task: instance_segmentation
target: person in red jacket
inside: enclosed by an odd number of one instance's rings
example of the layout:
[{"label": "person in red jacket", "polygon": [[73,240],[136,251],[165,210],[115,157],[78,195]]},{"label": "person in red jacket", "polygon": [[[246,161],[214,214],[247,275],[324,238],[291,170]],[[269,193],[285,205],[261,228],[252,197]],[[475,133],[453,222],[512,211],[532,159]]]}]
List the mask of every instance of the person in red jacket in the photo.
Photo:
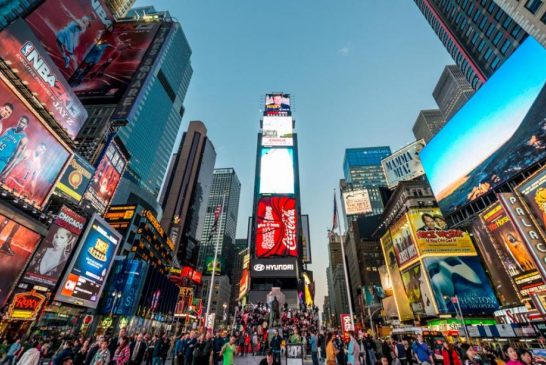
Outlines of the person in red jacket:
[{"label": "person in red jacket", "polygon": [[444,365],[461,365],[461,360],[459,356],[457,351],[454,348],[453,344],[446,341],[443,344],[442,350],[443,362]]}]

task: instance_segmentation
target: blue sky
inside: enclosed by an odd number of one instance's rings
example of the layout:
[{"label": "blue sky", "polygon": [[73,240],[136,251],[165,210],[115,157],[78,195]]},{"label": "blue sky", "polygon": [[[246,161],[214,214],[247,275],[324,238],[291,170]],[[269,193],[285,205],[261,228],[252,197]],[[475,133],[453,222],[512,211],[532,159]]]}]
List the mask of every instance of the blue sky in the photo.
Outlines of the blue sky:
[{"label": "blue sky", "polygon": [[327,293],[325,272],[328,262],[326,231],[332,220],[332,192],[343,175],[342,168],[344,148],[380,145],[390,145],[393,151],[413,141],[412,127],[420,109],[436,108],[431,94],[444,66],[453,62],[412,0],[280,0],[275,2],[258,0],[138,0],[136,6],[152,4],[159,10],[169,10],[181,23],[193,51],[192,60],[194,73],[185,102],[186,112],[182,125],[185,130],[190,120],[202,120],[207,126],[218,155],[216,167],[234,167],[241,181],[242,187],[238,226],[238,237],[246,237],[248,218],[251,212],[256,152],[256,140],[264,94],[270,91],[283,91],[293,95],[293,108],[298,136],[302,208],[310,217],[314,277],[317,284],[317,303],[322,307],[323,298]]}]

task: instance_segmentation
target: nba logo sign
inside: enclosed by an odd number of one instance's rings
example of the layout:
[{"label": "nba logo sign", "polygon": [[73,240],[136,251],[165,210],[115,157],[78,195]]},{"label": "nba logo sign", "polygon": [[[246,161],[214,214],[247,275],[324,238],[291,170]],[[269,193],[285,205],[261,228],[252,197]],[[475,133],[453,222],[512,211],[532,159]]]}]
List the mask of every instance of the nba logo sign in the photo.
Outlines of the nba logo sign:
[{"label": "nba logo sign", "polygon": [[33,51],[34,47],[33,43],[29,41],[27,41],[23,46],[21,49],[21,53],[26,56],[27,56]]}]

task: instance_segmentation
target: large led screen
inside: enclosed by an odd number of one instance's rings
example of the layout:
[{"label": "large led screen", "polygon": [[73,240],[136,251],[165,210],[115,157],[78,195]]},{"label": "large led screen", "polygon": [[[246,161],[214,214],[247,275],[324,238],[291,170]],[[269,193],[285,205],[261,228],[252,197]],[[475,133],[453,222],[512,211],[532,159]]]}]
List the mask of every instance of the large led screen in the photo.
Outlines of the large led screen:
[{"label": "large led screen", "polygon": [[31,230],[0,214],[0,308],[5,304],[19,277],[37,246],[41,238],[39,234]]},{"label": "large led screen", "polygon": [[536,162],[546,158],[546,90],[545,86],[546,74],[546,49],[535,41],[531,36],[525,41],[502,66],[475,94],[426,146],[420,154],[421,161],[443,213],[450,213],[491,190],[495,187]]},{"label": "large led screen", "polygon": [[18,19],[2,32],[0,38],[0,49],[2,49],[2,57],[11,68],[25,84],[31,92],[72,139],[76,138],[87,117],[87,112],[47,53],[43,48],[24,20]]},{"label": "large led screen", "polygon": [[265,105],[264,116],[291,116],[290,95],[288,94],[277,93],[275,94],[266,94],[265,99]]},{"label": "large led screen", "polygon": [[397,186],[400,181],[406,181],[411,180],[424,174],[424,170],[419,157],[419,154],[425,146],[425,142],[421,139],[395,152],[381,161],[382,167],[384,172],[388,187],[393,188]]},{"label": "large led screen", "polygon": [[39,39],[57,66],[68,80],[88,52],[105,31],[112,26],[113,20],[112,16],[102,0],[46,0],[40,7],[31,13],[26,19],[35,34]]},{"label": "large led screen", "polygon": [[0,108],[5,115],[0,119],[0,183],[5,188],[28,203],[38,208],[43,207],[58,177],[71,154],[42,123],[36,116],[31,108],[0,79]]},{"label": "large led screen", "polygon": [[260,185],[259,194],[293,194],[295,189],[294,168],[294,163],[293,148],[262,148],[261,151],[260,178]]},{"label": "large led screen", "polygon": [[105,98],[109,100],[118,100],[122,97],[134,74],[137,70],[157,31],[160,26],[159,22],[121,22],[114,25],[113,31],[105,33],[87,54],[74,74],[69,81],[78,96],[84,98]]},{"label": "large led screen", "polygon": [[297,241],[297,222],[296,199],[288,197],[268,197],[259,199],[256,214],[257,218],[256,227],[256,244],[255,249],[257,257],[284,256],[298,256]]},{"label": "large led screen", "polygon": [[85,159],[77,154],[74,154],[74,158],[70,162],[63,174],[55,186],[54,193],[76,204],[80,202],[84,193],[88,186],[95,171],[95,168],[88,163]]},{"label": "large led screen", "polygon": [[121,240],[121,235],[112,228],[101,218],[96,213],[91,219],[68,268],[62,280],[56,295],[54,299],[62,302],[80,305],[91,308],[96,308],[118,246]]},{"label": "large led screen", "polygon": [[292,117],[269,116],[271,117],[264,117],[262,123],[262,146],[293,146],[293,122]]}]

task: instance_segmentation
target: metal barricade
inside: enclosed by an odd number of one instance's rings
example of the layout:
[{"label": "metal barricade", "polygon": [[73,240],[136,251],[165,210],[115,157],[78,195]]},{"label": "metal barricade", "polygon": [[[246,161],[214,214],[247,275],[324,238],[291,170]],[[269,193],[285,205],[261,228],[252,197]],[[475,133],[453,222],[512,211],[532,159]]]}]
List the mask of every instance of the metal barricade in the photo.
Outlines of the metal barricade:
[{"label": "metal barricade", "polygon": [[286,344],[286,365],[303,365],[304,357],[303,344]]}]

